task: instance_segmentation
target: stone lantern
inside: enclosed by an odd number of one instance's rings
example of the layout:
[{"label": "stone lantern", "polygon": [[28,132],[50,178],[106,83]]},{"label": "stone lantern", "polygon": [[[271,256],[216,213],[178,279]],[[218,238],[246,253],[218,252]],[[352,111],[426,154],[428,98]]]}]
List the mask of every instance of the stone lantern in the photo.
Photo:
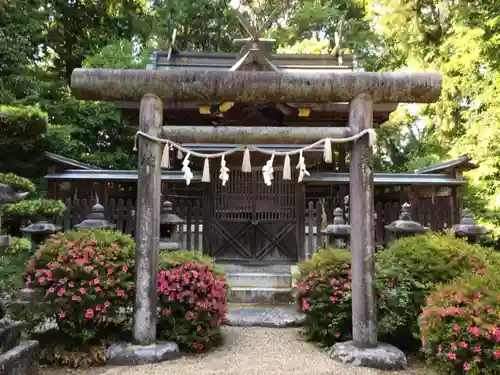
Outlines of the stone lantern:
[{"label": "stone lantern", "polygon": [[0,251],[2,251],[10,246],[10,237],[7,235],[2,235],[2,217],[3,205],[6,204],[16,203],[21,201],[26,198],[29,193],[15,193],[13,189],[9,186],[5,184],[0,184]]},{"label": "stone lantern", "polygon": [[452,230],[456,236],[462,238],[467,238],[468,242],[472,243],[476,242],[479,238],[488,234],[492,231],[491,230],[483,226],[477,224],[473,217],[472,212],[467,208],[462,211],[460,223],[452,226]]},{"label": "stone lantern", "polygon": [[181,245],[179,235],[179,226],[184,224],[184,220],[183,220],[177,215],[173,213],[172,207],[172,203],[169,201],[165,201],[162,205],[161,209],[160,218],[160,245],[159,247],[160,251],[172,251],[180,249]]},{"label": "stone lantern", "polygon": [[33,254],[36,250],[37,246],[43,242],[47,237],[60,231],[63,227],[56,225],[52,224],[46,221],[39,221],[30,225],[21,229],[21,232],[30,236],[32,247]]},{"label": "stone lantern", "polygon": [[426,232],[429,229],[424,227],[419,223],[414,221],[413,222],[410,211],[411,205],[408,203],[404,203],[401,208],[402,210],[398,220],[396,220],[385,226],[385,229],[391,233],[391,240],[406,237],[412,236]]},{"label": "stone lantern", "polygon": [[82,222],[74,226],[75,228],[82,229],[113,229],[117,226],[105,219],[104,211],[104,207],[100,204],[98,200],[91,210],[91,214],[86,217]]},{"label": "stone lantern", "polygon": [[350,235],[350,225],[345,223],[343,212],[341,208],[337,207],[333,213],[333,223],[328,225],[326,228],[321,231],[322,235],[327,236],[330,244],[334,244],[335,248],[342,248],[342,242],[348,243]]}]

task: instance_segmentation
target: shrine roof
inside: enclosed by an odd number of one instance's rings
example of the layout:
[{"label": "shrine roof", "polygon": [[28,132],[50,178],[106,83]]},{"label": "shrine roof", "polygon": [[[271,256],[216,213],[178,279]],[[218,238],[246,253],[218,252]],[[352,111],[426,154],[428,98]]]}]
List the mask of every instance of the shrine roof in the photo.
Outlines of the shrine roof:
[{"label": "shrine roof", "polygon": [[[374,185],[437,185],[446,186],[463,185],[465,181],[457,179],[441,174],[390,173],[374,173]],[[71,181],[82,180],[107,181],[128,181],[133,182],[137,181],[137,172],[132,170],[67,170],[58,174],[50,174],[45,177],[49,180]],[[313,183],[325,183],[323,182],[344,184],[349,182],[349,173],[316,172],[312,171],[310,176],[304,177],[304,182]],[[184,180],[182,171],[169,170],[162,173],[162,181],[179,182]],[[193,182],[201,182],[202,172],[193,171]]]},{"label": "shrine roof", "polygon": [[466,171],[478,168],[478,165],[472,162],[470,158],[466,155],[464,155],[455,159],[454,159],[439,163],[433,164],[424,168],[419,169],[414,172],[423,174],[430,173],[435,173],[445,171],[451,169],[458,169],[464,171]]},{"label": "shrine roof", "polygon": [[[240,57],[240,53],[214,52],[195,52],[173,51],[169,54],[169,51],[156,51],[151,56],[151,62],[146,69],[165,70],[181,70],[188,71],[192,70],[213,71],[228,71],[237,63]],[[267,55],[270,62],[274,64],[279,71],[296,73],[307,72],[327,72],[352,71],[355,64],[355,60],[354,56],[345,54],[341,56],[329,54],[285,54],[271,53]]]},{"label": "shrine roof", "polygon": [[75,168],[86,170],[101,170],[102,168],[73,159],[60,155],[49,152],[44,152],[44,156],[49,160],[60,164],[63,165]]}]

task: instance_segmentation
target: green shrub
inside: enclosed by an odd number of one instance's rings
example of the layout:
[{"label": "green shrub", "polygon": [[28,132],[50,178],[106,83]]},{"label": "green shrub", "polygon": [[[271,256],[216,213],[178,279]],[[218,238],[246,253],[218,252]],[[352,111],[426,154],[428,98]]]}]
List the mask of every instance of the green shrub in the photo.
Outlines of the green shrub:
[{"label": "green shrub", "polygon": [[379,292],[379,325],[381,329],[381,334],[408,339],[419,334],[418,319],[427,297],[438,285],[449,282],[462,274],[482,269],[491,265],[499,264],[500,255],[491,249],[467,243],[463,240],[451,236],[432,233],[418,236],[400,239],[396,241],[387,249],[377,254],[376,262],[377,266],[377,288]]},{"label": "green shrub", "polygon": [[176,266],[180,263],[186,263],[190,261],[195,261],[212,267],[214,272],[217,274],[224,275],[224,271],[222,267],[216,264],[213,258],[209,256],[204,254],[200,251],[178,250],[179,251],[161,252],[159,259],[159,267],[163,269],[167,269]]},{"label": "green shrub", "polygon": [[422,342],[427,359],[438,368],[440,374],[456,375],[466,373],[476,375],[500,375],[500,275],[494,270],[486,270],[486,274],[475,274],[462,277],[450,284],[441,286],[429,296],[427,305],[423,310],[420,320]]},{"label": "green shrub", "polygon": [[36,189],[35,184],[28,179],[17,175],[12,173],[0,173],[0,184],[4,184],[8,185],[16,192],[27,192],[34,193]]},{"label": "green shrub", "polygon": [[23,140],[35,138],[46,132],[48,125],[48,118],[47,114],[36,107],[26,106],[16,107],[0,105],[0,140],[19,139]]},{"label": "green shrub", "polygon": [[17,203],[6,205],[4,210],[8,218],[13,216],[27,218],[32,220],[36,220],[40,218],[54,218],[62,216],[66,209],[65,205],[62,201],[49,199],[39,198],[41,199],[36,199],[24,200]]},{"label": "green shrub", "polygon": [[220,329],[225,320],[227,309],[226,301],[227,285],[222,271],[217,271],[212,258],[204,256],[201,253],[186,251],[164,253],[160,258],[160,263],[158,275],[158,294],[159,302],[158,333],[161,338],[177,342],[182,349],[198,351],[204,351],[219,343],[221,336]]},{"label": "green shrub", "polygon": [[23,238],[11,237],[11,245],[0,257],[0,294],[7,296],[11,296],[23,287],[23,277],[28,263],[32,255],[30,252],[31,246],[30,241]]},{"label": "green shrub", "polygon": [[300,310],[305,316],[303,331],[305,338],[328,346],[338,341],[350,339],[352,334],[351,305],[351,255],[348,251],[335,249],[324,249],[319,251],[309,260],[299,264],[299,273],[297,277],[298,289],[296,298]]},{"label": "green shrub", "polygon": [[78,340],[84,344],[103,338],[104,333],[108,334],[116,326],[119,330],[130,325],[129,316],[130,308],[133,301],[133,288],[134,242],[130,236],[118,232],[99,230],[79,230],[57,234],[49,239],[36,251],[35,258],[29,263],[27,281],[41,299],[33,323],[38,324],[44,322],[48,319],[56,321],[61,333],[73,340]]}]

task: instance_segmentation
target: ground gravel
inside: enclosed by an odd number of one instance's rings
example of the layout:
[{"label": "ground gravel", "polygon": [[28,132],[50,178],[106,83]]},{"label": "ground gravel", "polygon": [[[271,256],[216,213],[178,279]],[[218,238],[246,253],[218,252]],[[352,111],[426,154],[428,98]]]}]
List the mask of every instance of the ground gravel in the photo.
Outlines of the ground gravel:
[{"label": "ground gravel", "polygon": [[[281,329],[248,327],[224,327],[226,339],[224,345],[204,355],[186,356],[177,360],[165,362],[153,365],[147,365],[132,367],[111,367],[82,371],[86,375],[221,375],[348,375],[372,375],[381,374],[388,375],[392,374],[409,375],[429,375],[416,368],[399,372],[386,372],[364,368],[353,368],[347,367],[330,359],[326,351],[302,340],[299,335],[299,330],[294,328]],[[43,375],[63,375],[59,372],[49,368],[43,370]]]}]

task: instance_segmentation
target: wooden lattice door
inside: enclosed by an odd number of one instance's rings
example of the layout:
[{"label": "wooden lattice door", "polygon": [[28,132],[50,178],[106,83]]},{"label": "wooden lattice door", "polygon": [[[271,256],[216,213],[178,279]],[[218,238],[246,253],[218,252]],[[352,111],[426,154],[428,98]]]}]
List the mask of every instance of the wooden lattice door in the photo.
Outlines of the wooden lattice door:
[{"label": "wooden lattice door", "polygon": [[220,261],[243,263],[293,263],[297,261],[299,232],[297,222],[297,215],[304,210],[297,210],[298,198],[297,180],[283,181],[281,171],[275,171],[273,184],[269,186],[265,185],[260,171],[244,173],[238,170],[230,172],[230,177],[225,187],[218,182],[212,185],[211,204],[212,215],[209,219],[209,231],[205,235],[211,255]]}]

